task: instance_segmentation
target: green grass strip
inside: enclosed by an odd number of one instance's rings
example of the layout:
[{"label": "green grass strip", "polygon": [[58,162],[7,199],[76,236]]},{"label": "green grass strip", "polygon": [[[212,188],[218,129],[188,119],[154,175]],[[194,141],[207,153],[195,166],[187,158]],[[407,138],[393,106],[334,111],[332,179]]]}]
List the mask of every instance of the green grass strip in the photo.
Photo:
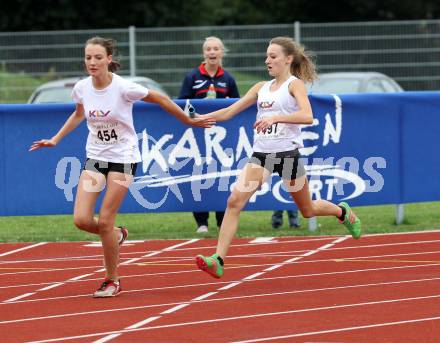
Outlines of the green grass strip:
[{"label": "green grass strip", "polygon": [[[72,215],[53,215],[49,216],[14,216],[0,217],[0,242],[30,242],[53,241],[78,241],[99,240],[96,236],[77,230],[73,224]],[[130,232],[129,239],[139,240],[160,239],[214,238],[219,234],[215,222],[215,216],[213,211],[210,216],[210,231],[205,234],[197,234],[195,222],[191,213],[183,212],[174,213],[118,214],[117,225],[124,225],[128,227]],[[354,210],[362,220],[364,234],[419,231],[440,229],[439,215],[440,211],[440,202],[405,204],[405,222],[401,225],[395,225],[395,205],[359,207],[355,207]],[[271,229],[271,211],[245,211],[241,213],[238,237],[284,236],[333,235],[341,235],[346,234],[344,227],[338,223],[335,218],[327,217],[318,218],[318,228],[315,232],[308,231],[308,221],[302,218],[300,229],[292,229],[288,227],[287,215],[284,213],[284,225],[279,229]]]}]

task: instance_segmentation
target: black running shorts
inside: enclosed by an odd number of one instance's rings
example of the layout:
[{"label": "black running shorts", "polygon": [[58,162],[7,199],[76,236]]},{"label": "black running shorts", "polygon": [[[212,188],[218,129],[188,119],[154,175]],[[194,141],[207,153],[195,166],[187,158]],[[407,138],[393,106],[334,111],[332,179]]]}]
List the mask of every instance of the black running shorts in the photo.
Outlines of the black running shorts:
[{"label": "black running shorts", "polygon": [[268,170],[271,174],[275,172],[278,173],[281,178],[287,180],[294,180],[302,176],[307,175],[303,164],[300,160],[301,156],[297,148],[294,150],[274,153],[270,153],[254,152],[250,158],[249,163],[257,164]]},{"label": "black running shorts", "polygon": [[137,165],[137,163],[118,163],[102,161],[87,158],[83,169],[86,170],[98,172],[106,176],[110,172],[117,172],[131,175],[135,176]]}]

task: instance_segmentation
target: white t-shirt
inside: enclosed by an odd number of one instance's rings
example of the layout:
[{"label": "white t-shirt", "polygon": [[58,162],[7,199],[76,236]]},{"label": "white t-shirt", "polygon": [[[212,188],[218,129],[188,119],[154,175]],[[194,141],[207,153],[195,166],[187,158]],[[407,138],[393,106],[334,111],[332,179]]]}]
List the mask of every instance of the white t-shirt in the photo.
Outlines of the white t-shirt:
[{"label": "white t-shirt", "polygon": [[[288,151],[303,147],[303,141],[301,137],[301,129],[299,124],[281,123],[277,123],[272,125],[265,133],[262,132],[258,133],[254,129],[254,139],[253,150],[256,152],[270,153]],[[271,91],[270,87],[275,80],[267,81],[261,88],[258,93],[257,108],[258,106],[257,119],[279,115],[289,115],[299,110],[296,100],[289,92],[289,85],[293,80],[298,79],[294,76],[290,76],[276,91]]]},{"label": "white t-shirt", "polygon": [[132,111],[134,101],[141,99],[148,95],[148,89],[138,84],[124,79],[116,74],[113,74],[112,83],[104,89],[98,90],[93,87],[91,76],[76,83],[72,92],[72,97],[75,102],[83,105],[89,131],[86,148],[87,158],[116,163],[134,163],[142,161],[138,145],[137,135],[133,125],[133,118]]}]

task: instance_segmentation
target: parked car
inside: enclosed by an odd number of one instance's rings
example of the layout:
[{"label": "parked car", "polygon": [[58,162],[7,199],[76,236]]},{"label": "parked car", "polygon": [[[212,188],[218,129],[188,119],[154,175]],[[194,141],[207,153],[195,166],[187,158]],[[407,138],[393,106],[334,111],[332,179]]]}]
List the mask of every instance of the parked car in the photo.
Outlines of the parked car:
[{"label": "parked car", "polygon": [[402,92],[403,90],[401,86],[395,81],[386,75],[376,72],[337,72],[333,73],[327,73],[319,74],[317,79],[311,84],[306,85],[310,94],[328,94],[365,93],[389,93]]},{"label": "parked car", "polygon": [[[41,85],[34,91],[28,100],[28,103],[67,103],[72,102],[71,93],[75,83],[82,79],[79,77],[74,77],[72,78],[67,78],[49,82]],[[124,78],[137,83],[149,89],[155,90],[167,94],[166,92],[160,84],[150,78],[137,76],[133,77],[123,76]]]}]

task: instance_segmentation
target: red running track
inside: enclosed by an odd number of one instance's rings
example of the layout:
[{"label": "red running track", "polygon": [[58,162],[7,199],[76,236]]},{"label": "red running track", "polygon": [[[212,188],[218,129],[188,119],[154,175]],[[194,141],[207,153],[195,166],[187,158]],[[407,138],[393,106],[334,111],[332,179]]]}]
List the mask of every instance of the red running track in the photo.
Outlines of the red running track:
[{"label": "red running track", "polygon": [[216,240],[130,241],[122,247],[120,272],[123,291],[118,297],[107,299],[93,299],[91,295],[103,278],[101,249],[99,244],[87,242],[72,243],[0,244],[0,329],[2,341],[11,342],[269,342],[440,342],[440,232],[418,232],[404,234],[368,235],[357,241],[347,237],[286,237],[255,241],[251,239],[236,239],[227,259],[224,278],[217,280],[198,270],[194,263],[194,255],[213,253]]}]

